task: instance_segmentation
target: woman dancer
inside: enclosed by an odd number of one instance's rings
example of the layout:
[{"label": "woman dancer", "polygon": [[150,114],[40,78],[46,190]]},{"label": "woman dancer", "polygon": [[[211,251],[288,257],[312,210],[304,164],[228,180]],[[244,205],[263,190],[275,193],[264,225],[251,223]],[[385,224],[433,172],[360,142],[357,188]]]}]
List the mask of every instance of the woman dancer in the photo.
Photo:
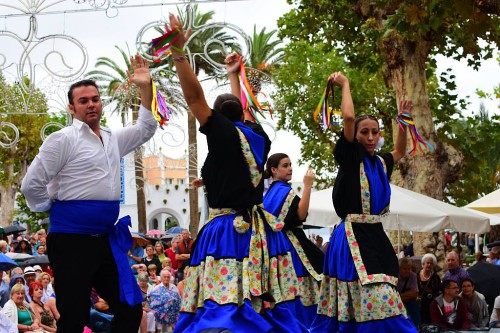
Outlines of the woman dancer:
[{"label": "woman dancer", "polygon": [[322,279],[322,271],[324,259],[324,252],[309,240],[303,230],[303,223],[307,217],[311,191],[315,176],[313,171],[309,169],[304,176],[303,180],[304,190],[301,198],[296,194],[289,183],[292,176],[292,167],[290,159],[286,154],[278,153],[270,156],[266,165],[265,178],[272,176],[273,181],[264,198],[263,203],[264,208],[285,223],[283,230],[290,243],[293,262],[300,286],[299,293],[304,307],[297,309],[298,319],[302,321],[306,327],[310,326],[316,314],[319,297],[319,283]]},{"label": "woman dancer", "polygon": [[[178,50],[183,49],[189,34],[182,31],[182,23],[178,17],[170,14],[170,26],[181,30],[173,44],[172,54],[185,99],[192,113],[200,124],[200,131],[207,136],[208,154],[201,171],[210,209],[210,218],[200,232],[191,253],[190,264],[185,284],[180,318],[173,332],[197,332],[209,329],[227,329],[234,332],[306,332],[305,327],[296,319],[295,308],[298,284],[291,257],[284,235],[279,231],[282,227],[272,215],[264,211],[261,205],[263,188],[262,173],[271,142],[260,125],[243,121],[243,109],[239,98],[230,94],[218,95],[212,110],[207,104],[201,86],[184,54]],[[236,76],[239,65],[239,57],[228,57],[227,62],[229,75]]]},{"label": "woman dancer", "polygon": [[[342,91],[341,109],[343,118],[344,128],[334,150],[334,156],[339,165],[339,169],[332,194],[335,210],[342,220],[331,236],[324,264],[324,277],[321,285],[318,313],[311,327],[311,332],[418,332],[408,318],[400,297],[396,290],[396,284],[398,273],[398,262],[390,242],[386,235],[380,222],[380,215],[388,210],[390,199],[390,191],[389,180],[395,163],[404,156],[406,148],[406,132],[400,128],[392,153],[375,154],[380,134],[378,121],[373,116],[365,115],[355,117],[348,78],[339,72],[333,74],[334,84],[340,87]],[[402,101],[400,105],[399,113],[411,113],[411,101]]]}]

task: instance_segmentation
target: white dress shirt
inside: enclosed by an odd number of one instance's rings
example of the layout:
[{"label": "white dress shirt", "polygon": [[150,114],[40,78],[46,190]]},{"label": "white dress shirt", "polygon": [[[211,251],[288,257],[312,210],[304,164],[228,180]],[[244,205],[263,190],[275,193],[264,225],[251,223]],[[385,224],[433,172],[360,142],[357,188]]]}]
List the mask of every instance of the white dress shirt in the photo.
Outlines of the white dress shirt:
[{"label": "white dress shirt", "polygon": [[41,212],[49,210],[54,199],[63,201],[72,200],[119,200],[121,195],[120,172],[120,158],[127,154],[150,139],[156,131],[157,123],[150,111],[141,105],[138,120],[135,125],[112,131],[104,127],[100,128],[102,141],[86,124],[77,119],[73,119],[73,124],[54,133],[47,137],[29,168],[22,182],[21,190],[25,197],[28,207],[35,212]]}]

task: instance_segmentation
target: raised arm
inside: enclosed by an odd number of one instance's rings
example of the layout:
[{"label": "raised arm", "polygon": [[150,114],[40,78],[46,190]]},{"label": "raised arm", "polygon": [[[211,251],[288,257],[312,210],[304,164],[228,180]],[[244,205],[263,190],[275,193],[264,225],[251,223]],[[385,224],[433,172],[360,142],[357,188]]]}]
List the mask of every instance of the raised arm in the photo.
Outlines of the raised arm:
[{"label": "raised arm", "polygon": [[298,219],[303,220],[307,217],[309,206],[312,187],[314,181],[315,175],[312,169],[310,168],[309,168],[303,178],[304,190],[302,196],[298,205],[297,211]]},{"label": "raised arm", "polygon": [[[177,74],[179,78],[184,97],[189,108],[201,125],[204,125],[207,121],[212,112],[206,101],[201,85],[198,80],[189,63],[182,53],[173,48],[172,49],[172,54]],[[190,29],[184,33],[182,26],[183,25],[179,17],[169,13],[170,26],[177,27],[180,31],[179,38],[177,38],[173,44],[177,49],[183,49],[190,33]]]},{"label": "raised arm", "polygon": [[152,100],[152,94],[151,77],[147,60],[143,58],[138,54],[134,57],[130,57],[130,61],[132,66],[132,73],[127,70],[127,75],[130,81],[134,83],[139,88],[141,97],[141,105],[150,111]]},{"label": "raised arm", "polygon": [[[238,73],[240,69],[240,65],[243,61],[243,57],[237,53],[233,52],[227,56],[225,60],[228,76],[230,83],[231,88],[231,92],[235,97],[236,95],[241,102],[241,95],[240,82],[238,77]],[[244,121],[252,121],[252,118],[248,110],[244,110]]]},{"label": "raised arm", "polygon": [[336,72],[331,74],[334,79],[334,85],[338,86],[342,89],[341,108],[344,126],[343,133],[344,131],[344,136],[349,142],[353,142],[355,135],[354,123],[355,117],[354,108],[351,94],[350,90],[350,86],[348,78],[341,72]]},{"label": "raised arm", "polygon": [[[406,133],[407,131],[403,128],[399,127],[394,149],[391,153],[393,157],[395,163],[405,156],[406,152],[406,146],[407,142],[406,138],[407,134]],[[402,100],[399,105],[398,116],[404,113],[411,115],[412,107],[412,102],[408,100]]]}]

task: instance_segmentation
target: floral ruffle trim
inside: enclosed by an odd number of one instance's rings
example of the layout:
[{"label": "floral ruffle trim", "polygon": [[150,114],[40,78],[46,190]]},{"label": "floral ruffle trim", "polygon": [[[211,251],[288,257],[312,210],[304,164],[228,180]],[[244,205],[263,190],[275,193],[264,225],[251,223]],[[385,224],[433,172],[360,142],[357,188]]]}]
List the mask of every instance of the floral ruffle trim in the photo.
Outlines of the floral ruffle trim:
[{"label": "floral ruffle trim", "polygon": [[251,301],[255,311],[260,312],[267,308],[273,308],[276,303],[293,300],[298,296],[298,283],[290,253],[270,258],[269,270],[269,278],[264,288],[275,299],[273,303],[265,302],[260,298],[252,296],[250,280],[256,280],[261,283],[261,276],[252,276],[246,268],[251,264],[246,257],[243,262],[230,258],[217,260],[210,256],[206,257],[204,262],[197,266],[189,267],[183,291],[181,312],[188,312],[195,313],[198,307],[203,307],[206,300],[211,300],[221,305],[228,304],[236,304],[240,307],[246,298]]},{"label": "floral ruffle trim", "polygon": [[380,215],[351,214],[349,214],[345,221],[345,231],[347,240],[358,276],[362,285],[377,283],[388,283],[394,286],[397,286],[397,277],[392,276],[385,274],[368,274],[365,267],[360,251],[358,242],[357,241],[352,227],[352,223],[380,223]]},{"label": "floral ruffle trim", "polygon": [[358,280],[349,282],[345,282],[325,275],[322,282],[320,292],[320,298],[318,306],[318,314],[330,317],[337,317],[340,322],[347,322],[353,320],[357,322],[364,322],[384,319],[401,315],[407,317],[407,313],[399,295],[395,287],[388,284],[372,284],[364,286]]},{"label": "floral ruffle trim", "polygon": [[294,198],[295,198],[296,194],[293,189],[290,189],[285,199],[278,217],[281,221],[285,221],[285,219],[289,211],[289,209],[292,203]]},{"label": "floral ruffle trim", "polygon": [[319,304],[319,285],[317,281],[311,276],[307,276],[305,277],[298,277],[299,289],[299,295],[304,306],[311,306]]},{"label": "floral ruffle trim", "polygon": [[246,137],[240,129],[236,127],[238,134],[239,134],[242,151],[245,159],[248,165],[251,180],[254,187],[257,187],[262,177],[262,173],[259,170],[258,165],[255,158],[250,146]]},{"label": "floral ruffle trim", "polygon": [[317,281],[319,282],[323,279],[323,274],[318,274],[307,257],[299,241],[296,237],[291,230],[286,230],[286,234],[292,244],[293,247],[300,259],[302,263],[307,270],[310,275]]}]

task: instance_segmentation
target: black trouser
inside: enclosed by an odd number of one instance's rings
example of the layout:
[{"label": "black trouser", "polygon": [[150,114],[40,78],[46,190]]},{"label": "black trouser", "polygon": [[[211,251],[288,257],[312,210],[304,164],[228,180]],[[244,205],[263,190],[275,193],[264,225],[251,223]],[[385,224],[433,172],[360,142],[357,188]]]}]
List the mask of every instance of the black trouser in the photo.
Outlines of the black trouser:
[{"label": "black trouser", "polygon": [[55,233],[51,232],[47,238],[47,250],[54,277],[54,288],[56,292],[56,305],[61,316],[57,323],[57,333],[80,333],[89,320],[90,306],[90,291],[93,286],[98,293],[110,305],[110,311],[115,315],[111,325],[111,332],[120,333],[137,333],[142,316],[142,307],[140,303],[133,307],[124,302],[120,302],[118,279],[118,273],[116,265],[107,236],[97,236],[74,234]]}]

